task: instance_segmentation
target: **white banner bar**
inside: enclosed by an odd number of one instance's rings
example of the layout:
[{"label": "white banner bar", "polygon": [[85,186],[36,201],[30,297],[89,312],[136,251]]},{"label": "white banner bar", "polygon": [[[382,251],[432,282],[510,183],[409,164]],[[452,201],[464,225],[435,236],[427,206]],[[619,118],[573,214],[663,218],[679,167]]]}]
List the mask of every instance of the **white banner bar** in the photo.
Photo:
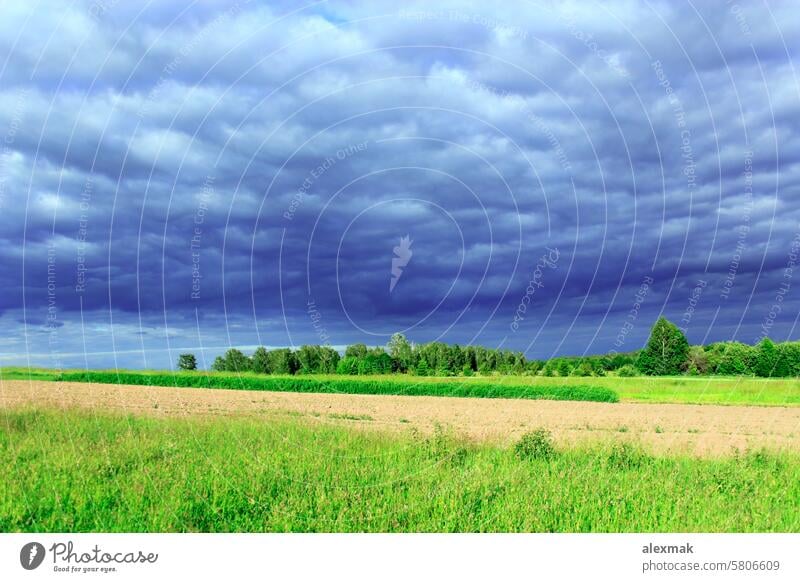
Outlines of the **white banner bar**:
[{"label": "white banner bar", "polygon": [[800,581],[799,534],[583,534],[462,534],[446,535],[404,534],[73,534],[1,534],[0,539],[0,580],[149,580],[226,579],[366,581],[451,580],[649,580],[746,580]]}]

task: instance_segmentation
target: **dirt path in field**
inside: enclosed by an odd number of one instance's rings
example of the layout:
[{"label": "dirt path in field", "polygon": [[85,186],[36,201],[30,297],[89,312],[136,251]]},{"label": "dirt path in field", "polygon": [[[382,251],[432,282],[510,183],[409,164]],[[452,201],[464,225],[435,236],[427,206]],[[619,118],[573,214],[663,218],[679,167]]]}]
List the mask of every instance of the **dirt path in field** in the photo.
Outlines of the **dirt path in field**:
[{"label": "dirt path in field", "polygon": [[301,417],[313,422],[326,422],[363,428],[403,432],[414,430],[429,432],[439,425],[473,440],[510,443],[527,431],[542,427],[552,431],[559,442],[572,443],[613,439],[637,441],[654,451],[678,451],[707,456],[760,447],[800,451],[800,408],[665,404],[534,401],[530,400],[285,393],[229,390],[128,386],[76,383],[5,381],[0,383],[0,408],[47,407],[118,411],[159,416],[210,415],[243,415],[266,418]]}]

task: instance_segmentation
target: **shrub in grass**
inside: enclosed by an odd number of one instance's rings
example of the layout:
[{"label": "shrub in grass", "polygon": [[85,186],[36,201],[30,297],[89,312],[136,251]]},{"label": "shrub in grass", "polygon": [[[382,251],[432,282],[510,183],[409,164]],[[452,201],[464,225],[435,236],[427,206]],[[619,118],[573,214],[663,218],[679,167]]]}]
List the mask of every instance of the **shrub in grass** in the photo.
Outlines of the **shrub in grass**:
[{"label": "shrub in grass", "polygon": [[591,364],[584,362],[571,370],[570,375],[578,377],[588,377],[593,375],[593,370]]},{"label": "shrub in grass", "polygon": [[617,376],[622,377],[634,377],[640,374],[638,371],[633,365],[628,364],[621,367],[617,370]]},{"label": "shrub in grass", "polygon": [[434,382],[422,380],[414,383],[393,381],[387,378],[375,380],[350,378],[334,379],[292,376],[282,377],[265,377],[219,373],[195,373],[161,374],[151,373],[90,371],[60,374],[56,379],[62,381],[159,386],[234,389],[288,392],[369,394],[386,395],[433,396],[487,398],[507,398],[615,402],[619,400],[617,393],[607,388],[591,386],[517,386],[500,383],[496,384],[465,382]]},{"label": "shrub in grass", "polygon": [[447,462],[455,466],[464,466],[469,455],[469,450],[459,440],[455,435],[449,432],[438,424],[433,435],[426,437],[421,440],[422,449],[426,452],[429,458],[438,462]]},{"label": "shrub in grass", "polygon": [[612,446],[607,458],[607,464],[611,467],[619,469],[637,469],[646,463],[649,459],[648,455],[635,446],[626,442],[621,443],[616,443]]},{"label": "shrub in grass", "polygon": [[555,456],[556,452],[552,439],[551,433],[544,429],[538,429],[531,432],[525,433],[514,446],[514,451],[517,456],[522,459],[549,459]]}]

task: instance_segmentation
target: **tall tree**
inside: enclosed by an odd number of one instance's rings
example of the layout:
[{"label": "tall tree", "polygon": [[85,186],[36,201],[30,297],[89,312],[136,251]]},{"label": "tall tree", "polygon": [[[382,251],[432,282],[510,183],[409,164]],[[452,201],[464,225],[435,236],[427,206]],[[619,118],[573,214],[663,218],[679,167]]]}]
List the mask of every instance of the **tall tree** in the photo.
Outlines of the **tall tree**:
[{"label": "tall tree", "polygon": [[652,328],[649,340],[644,350],[640,353],[637,363],[637,368],[647,375],[675,375],[680,374],[686,363],[688,357],[689,347],[688,341],[680,329],[665,318],[661,316]]},{"label": "tall tree", "polygon": [[267,351],[264,347],[258,347],[255,351],[252,357],[252,368],[254,372],[262,374],[268,374],[271,372],[269,364],[269,355]]},{"label": "tall tree", "polygon": [[336,374],[350,375],[354,375],[358,374],[359,359],[353,357],[344,357],[338,361],[336,369]]},{"label": "tall tree", "polygon": [[359,359],[365,358],[368,352],[368,349],[366,345],[362,343],[357,343],[347,347],[345,351],[345,357],[353,357]]},{"label": "tall tree", "polygon": [[396,370],[403,372],[409,371],[413,364],[413,360],[412,345],[402,333],[396,333],[391,336],[387,346],[389,354],[393,361]]},{"label": "tall tree", "polygon": [[299,366],[299,372],[303,374],[311,374],[319,372],[320,364],[320,346],[314,345],[303,345],[295,353]]},{"label": "tall tree", "polygon": [[761,340],[757,346],[757,351],[755,368],[756,374],[760,377],[770,377],[775,376],[779,361],[779,353],[775,343],[766,337]]},{"label": "tall tree", "polygon": [[298,368],[297,360],[294,353],[289,348],[282,348],[280,349],[276,349],[269,352],[269,368],[271,373],[276,374],[294,374]]},{"label": "tall tree", "polygon": [[239,350],[231,347],[223,356],[216,359],[212,368],[217,371],[240,372],[252,371],[252,363],[249,357]]},{"label": "tall tree", "polygon": [[186,371],[193,371],[197,369],[197,363],[196,358],[193,354],[189,353],[179,354],[178,365],[178,369]]},{"label": "tall tree", "polygon": [[328,346],[321,346],[319,354],[319,372],[328,374],[336,372],[337,366],[340,359],[339,353],[334,349]]}]

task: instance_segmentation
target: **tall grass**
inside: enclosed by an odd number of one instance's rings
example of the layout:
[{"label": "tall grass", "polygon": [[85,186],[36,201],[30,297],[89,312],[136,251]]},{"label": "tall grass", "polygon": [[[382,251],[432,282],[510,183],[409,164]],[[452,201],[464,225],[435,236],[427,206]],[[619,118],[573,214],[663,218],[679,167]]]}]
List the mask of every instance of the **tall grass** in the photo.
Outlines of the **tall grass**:
[{"label": "tall grass", "polygon": [[390,436],[298,422],[268,423],[245,418],[207,419],[156,419],[69,412],[0,412],[0,463],[4,475],[0,485],[0,532],[97,531],[211,532],[226,531],[439,532],[504,531],[508,532],[797,531],[800,527],[800,458],[755,453],[721,460],[651,457],[627,445],[586,450],[552,450],[546,455],[520,455],[518,450],[474,446],[440,434],[433,436]]},{"label": "tall grass", "polygon": [[618,395],[609,388],[576,385],[554,386],[522,386],[499,383],[450,382],[444,383],[421,380],[417,382],[397,382],[388,377],[364,379],[320,377],[284,376],[279,377],[209,373],[182,373],[170,374],[100,371],[96,371],[64,373],[56,378],[61,381],[185,387],[214,388],[292,392],[335,393],[389,395],[497,398],[508,398],[618,402]]}]

